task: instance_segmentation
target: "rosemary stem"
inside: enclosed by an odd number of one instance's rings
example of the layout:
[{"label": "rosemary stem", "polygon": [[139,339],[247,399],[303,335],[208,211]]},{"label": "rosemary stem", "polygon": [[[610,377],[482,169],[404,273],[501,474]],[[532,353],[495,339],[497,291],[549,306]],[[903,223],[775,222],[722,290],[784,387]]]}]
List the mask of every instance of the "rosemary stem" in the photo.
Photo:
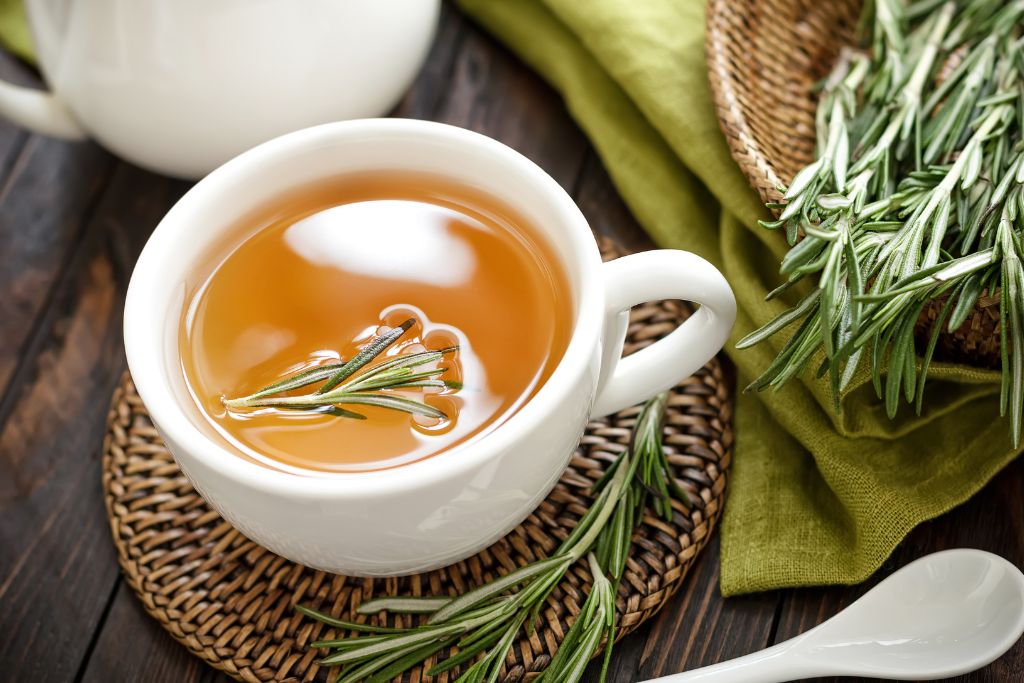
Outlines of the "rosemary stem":
[{"label": "rosemary stem", "polygon": [[333,405],[333,402],[326,402],[322,400],[325,395],[307,394],[306,395],[278,397],[268,396],[261,397],[253,395],[237,399],[224,399],[223,404],[230,409],[258,407],[293,406],[328,405]]},{"label": "rosemary stem", "polygon": [[887,155],[900,134],[908,135],[914,118],[920,109],[922,91],[932,70],[944,36],[951,21],[956,6],[951,2],[947,2],[940,11],[939,18],[929,36],[917,63],[900,95],[901,105],[897,115],[893,117],[880,138],[853,168],[854,173],[858,173]]},{"label": "rosemary stem", "polygon": [[[569,555],[574,563],[584,556],[601,532],[614,511],[614,505],[610,504],[599,505],[597,516],[591,525],[583,535],[572,547],[569,551]],[[621,457],[628,458],[619,467],[612,479],[607,490],[599,497],[598,502],[605,500],[618,500],[625,486],[631,468],[628,454]]]},{"label": "rosemary stem", "polygon": [[[244,397],[232,399],[222,397],[222,403],[229,410],[265,407],[277,407],[310,411],[326,408],[325,414],[355,419],[367,419],[364,415],[340,408],[342,404],[367,405],[440,419],[449,418],[443,411],[411,397],[393,393],[387,390],[436,388],[441,390],[462,388],[461,382],[438,379],[448,368],[439,366],[424,370],[416,370],[459,350],[457,346],[406,354],[398,354],[386,360],[369,365],[414,325],[414,319],[408,319],[400,325],[375,338],[349,361],[311,368],[285,378]],[[289,396],[281,394],[318,382],[325,382],[311,394]]]},{"label": "rosemary stem", "polygon": [[[620,457],[624,459],[619,463],[611,481],[598,500],[599,502],[607,493],[607,499],[612,503],[601,505],[596,501],[595,506],[598,510],[597,516],[584,534],[568,551],[574,562],[578,560],[584,556],[601,533],[616,507],[616,503],[620,498],[629,481],[632,480],[635,468],[635,456],[632,446]],[[668,393],[664,392],[651,400],[647,407],[652,412],[654,422],[660,426],[667,403]],[[641,413],[639,420],[649,415],[646,411]]]},{"label": "rosemary stem", "polygon": [[942,43],[953,17],[956,8],[954,2],[946,2],[939,12],[936,24],[929,36],[920,56],[904,94],[912,98],[911,103],[916,107],[920,100],[920,94],[932,69]]}]

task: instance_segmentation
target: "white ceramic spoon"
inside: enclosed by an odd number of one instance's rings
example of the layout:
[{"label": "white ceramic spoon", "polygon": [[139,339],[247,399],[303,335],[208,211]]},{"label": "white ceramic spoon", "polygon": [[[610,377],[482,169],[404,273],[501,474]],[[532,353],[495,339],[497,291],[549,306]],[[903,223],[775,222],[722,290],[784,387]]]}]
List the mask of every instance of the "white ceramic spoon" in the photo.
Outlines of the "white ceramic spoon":
[{"label": "white ceramic spoon", "polygon": [[656,679],[660,683],[773,683],[820,676],[860,676],[906,680],[927,680],[954,676],[985,667],[1009,649],[1024,634],[1024,573],[1000,556],[977,550],[957,549],[930,554],[897,571],[833,618],[794,638],[764,650],[720,664]]}]

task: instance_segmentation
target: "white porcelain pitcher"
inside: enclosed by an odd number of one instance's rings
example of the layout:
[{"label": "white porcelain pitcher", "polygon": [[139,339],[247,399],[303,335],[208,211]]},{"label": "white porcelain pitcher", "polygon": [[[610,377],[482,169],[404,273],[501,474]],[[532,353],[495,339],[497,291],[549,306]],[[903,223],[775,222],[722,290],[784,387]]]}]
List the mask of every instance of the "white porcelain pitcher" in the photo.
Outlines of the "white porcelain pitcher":
[{"label": "white porcelain pitcher", "polygon": [[146,168],[179,177],[197,178],[246,149],[281,134],[323,122],[382,115],[392,108],[412,81],[425,58],[437,24],[440,0],[25,0],[41,68],[51,93],[0,83],[0,115],[37,132],[72,139],[92,137],[123,158]]}]

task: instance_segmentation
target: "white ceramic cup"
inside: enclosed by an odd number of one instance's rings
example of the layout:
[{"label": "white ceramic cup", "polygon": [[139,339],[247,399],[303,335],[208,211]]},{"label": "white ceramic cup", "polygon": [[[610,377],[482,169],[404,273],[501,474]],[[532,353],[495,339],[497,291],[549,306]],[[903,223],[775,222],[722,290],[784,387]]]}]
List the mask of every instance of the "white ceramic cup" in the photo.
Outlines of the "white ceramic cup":
[{"label": "white ceramic cup", "polygon": [[[323,125],[289,134],[258,146],[222,166],[193,187],[160,222],[140,256],[128,289],[124,325],[127,358],[137,390],[172,454],[203,497],[245,535],[277,553],[308,566],[349,575],[392,575],[425,571],[466,558],[508,533],[540,503],[563,473],[590,416],[608,414],[641,401],[678,383],[710,360],[725,342],[735,317],[735,298],[723,277],[709,262],[684,251],[662,250],[631,255],[603,264],[591,230],[573,201],[555,181],[531,161],[497,141],[466,130],[437,123],[397,119],[370,119]],[[248,461],[204,436],[184,384],[177,343],[187,275],[226,228],[272,197],[340,174],[390,170],[435,174],[481,190],[516,208],[529,223],[543,228],[567,275],[573,307],[572,335],[563,357],[547,381],[522,408],[490,433],[424,460],[386,470],[336,474],[311,472],[306,476],[280,472]],[[701,304],[696,313],[662,340],[626,358],[620,358],[630,306],[661,299],[683,299]]]},{"label": "white ceramic cup", "polygon": [[26,0],[38,61],[51,93],[0,82],[0,116],[37,132],[72,139],[92,137],[123,158],[148,169],[180,177],[197,178],[250,147],[287,132],[331,121],[382,115],[393,107],[412,81],[426,57],[437,23],[440,0],[96,0]]}]

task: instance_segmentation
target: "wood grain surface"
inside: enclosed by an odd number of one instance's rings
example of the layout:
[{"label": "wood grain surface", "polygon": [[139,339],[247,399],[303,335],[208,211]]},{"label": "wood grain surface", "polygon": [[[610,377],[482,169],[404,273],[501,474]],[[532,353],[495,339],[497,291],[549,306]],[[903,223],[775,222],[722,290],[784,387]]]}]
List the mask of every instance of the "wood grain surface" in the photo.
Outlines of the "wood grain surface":
[{"label": "wood grain surface", "polygon": [[[70,144],[30,135],[0,122],[0,602],[0,681],[39,682],[179,681],[185,683],[229,680],[189,655],[146,616],[120,578],[101,499],[99,458],[107,401],[124,364],[120,322],[126,283],[147,235],[189,184],[153,175],[114,158],[92,143]],[[804,631],[829,617],[885,575],[928,552],[965,545],[995,552],[1024,567],[1024,460],[1017,459],[968,504],[915,530],[871,583],[859,587],[791,590],[723,600],[719,595],[717,538],[702,556],[683,589],[658,616],[619,644],[609,680],[624,683],[690,669],[754,651]],[[521,151],[549,172],[577,200],[594,229],[635,250],[652,246],[623,205],[595,153],[554,92],[506,50],[447,6],[439,35],[425,69],[394,115],[454,123],[489,135]],[[986,669],[956,681],[1024,681],[1024,644]],[[0,77],[23,83],[39,83],[32,71],[9,57],[1,57]]]}]

